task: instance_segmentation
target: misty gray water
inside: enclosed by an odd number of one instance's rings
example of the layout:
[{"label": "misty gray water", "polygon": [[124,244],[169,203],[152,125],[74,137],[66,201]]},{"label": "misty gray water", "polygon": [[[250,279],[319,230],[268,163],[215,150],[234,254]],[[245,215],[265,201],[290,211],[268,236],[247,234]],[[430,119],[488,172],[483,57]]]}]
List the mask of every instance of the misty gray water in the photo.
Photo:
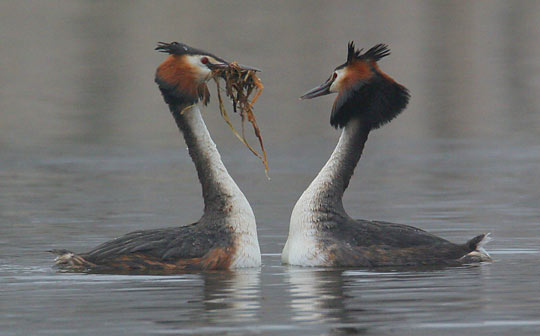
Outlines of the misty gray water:
[{"label": "misty gray water", "polygon": [[[371,1],[313,1],[307,2],[285,1],[182,2],[170,1],[4,1],[0,2],[0,335],[230,334],[323,335],[345,334],[446,335],[537,335],[540,329],[540,17],[539,1]],[[219,56],[261,68],[265,89],[255,109],[269,155],[271,182],[266,179],[261,163],[237,141],[220,117],[214,100],[203,113],[227,167],[250,201],[256,214],[264,266],[260,269],[171,276],[124,276],[57,273],[52,267],[53,257],[44,251],[60,247],[82,252],[129,231],[187,224],[197,221],[202,211],[200,188],[185,145],[153,81],[154,70],[165,57],[153,50],[156,42],[176,40],[211,51]],[[388,43],[393,54],[380,62],[381,68],[409,88],[413,97],[407,109],[390,124],[372,133],[345,199],[346,210],[355,217],[412,224],[459,243],[480,233],[491,232],[494,239],[488,246],[495,263],[440,269],[340,270],[281,266],[279,256],[287,235],[289,215],[295,201],[327,160],[340,134],[328,122],[333,96],[300,102],[299,95],[324,81],[335,67],[345,61],[348,40],[366,49],[379,42]]]}]

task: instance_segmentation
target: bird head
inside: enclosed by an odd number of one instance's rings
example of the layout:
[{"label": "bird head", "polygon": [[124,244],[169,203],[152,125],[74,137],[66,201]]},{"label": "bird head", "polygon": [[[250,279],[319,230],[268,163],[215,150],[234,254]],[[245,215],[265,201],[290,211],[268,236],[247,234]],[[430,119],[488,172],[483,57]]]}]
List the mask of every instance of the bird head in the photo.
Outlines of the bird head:
[{"label": "bird head", "polygon": [[[159,42],[155,50],[166,53],[170,55],[157,69],[155,77],[155,81],[158,85],[166,102],[172,107],[177,107],[195,104],[200,100],[206,105],[209,101],[210,95],[206,83],[212,76],[212,71],[223,69],[229,66],[228,62],[212,54],[205,51],[193,48],[185,44],[177,42],[167,43]],[[248,70],[261,71],[255,68],[239,65],[243,69]]]},{"label": "bird head", "polygon": [[329,78],[321,85],[305,93],[300,99],[309,99],[333,93],[338,93],[333,105],[330,122],[332,126],[342,128],[353,118],[361,118],[372,130],[379,127],[390,121],[402,111],[408,103],[410,95],[407,89],[396,82],[389,76],[381,71],[377,63],[382,58],[389,55],[390,51],[385,44],[377,44],[364,53],[360,50],[355,49],[354,42],[349,42],[348,47],[347,62],[335,68]]}]

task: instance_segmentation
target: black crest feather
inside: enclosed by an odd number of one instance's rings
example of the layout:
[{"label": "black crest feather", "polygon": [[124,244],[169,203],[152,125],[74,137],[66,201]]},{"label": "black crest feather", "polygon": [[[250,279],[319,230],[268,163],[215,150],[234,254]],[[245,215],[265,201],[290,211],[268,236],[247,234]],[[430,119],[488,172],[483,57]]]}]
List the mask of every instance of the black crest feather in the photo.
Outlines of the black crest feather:
[{"label": "black crest feather", "polygon": [[362,58],[378,61],[384,57],[385,57],[391,54],[390,50],[386,44],[378,44],[368,50],[367,52],[362,55]]},{"label": "black crest feather", "polygon": [[173,55],[192,55],[196,54],[209,55],[207,52],[197,49],[191,47],[183,43],[177,42],[165,43],[167,42],[159,42],[155,50]]},{"label": "black crest feather", "polygon": [[210,56],[219,61],[225,62],[223,59],[213,54],[203,50],[191,47],[186,44],[178,42],[173,42],[169,43],[163,42],[158,42],[158,43],[155,49],[160,52],[167,53],[173,55],[203,55]]},{"label": "black crest feather", "polygon": [[[369,128],[374,129],[378,128],[394,119],[407,106],[410,96],[408,89],[396,82],[388,76],[380,71],[378,67],[370,65],[373,75],[368,79],[359,81],[351,86],[342,90],[339,94],[334,103],[330,120],[331,125],[337,128],[342,128],[354,117],[362,118]],[[388,46],[384,44],[378,44],[371,48],[362,55],[361,50],[355,50],[354,42],[348,43],[348,50],[347,63],[342,66],[348,66],[353,60],[370,60],[377,61],[391,53]]]},{"label": "black crest feather", "polygon": [[348,51],[347,60],[347,64],[349,64],[355,59],[361,58],[360,57],[362,49],[358,50],[355,50],[355,48],[354,41],[350,41],[348,44]]},{"label": "black crest feather", "polygon": [[351,64],[352,61],[357,60],[371,60],[378,61],[383,58],[391,54],[390,50],[386,44],[378,44],[371,48],[363,54],[362,53],[363,49],[355,49],[354,41],[348,42],[348,47],[347,64]]}]

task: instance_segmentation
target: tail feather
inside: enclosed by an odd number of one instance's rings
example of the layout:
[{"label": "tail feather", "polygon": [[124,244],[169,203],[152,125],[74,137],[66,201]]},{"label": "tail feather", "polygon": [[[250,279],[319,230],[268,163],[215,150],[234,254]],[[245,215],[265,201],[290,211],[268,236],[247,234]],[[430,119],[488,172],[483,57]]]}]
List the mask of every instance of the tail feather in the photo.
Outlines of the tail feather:
[{"label": "tail feather", "polygon": [[483,234],[475,237],[470,240],[464,245],[471,251],[464,256],[459,260],[465,263],[473,262],[490,261],[492,260],[490,255],[485,249],[485,245],[492,240],[491,233],[486,233],[488,234]]},{"label": "tail feather", "polygon": [[477,250],[482,253],[487,254],[485,255],[490,256],[488,252],[486,251],[484,247],[492,240],[491,235],[491,233],[486,233],[488,234],[485,234],[483,239],[477,244],[476,249]]},{"label": "tail feather", "polygon": [[92,263],[87,261],[83,257],[72,252],[68,250],[62,249],[55,249],[53,250],[47,251],[57,255],[54,261],[56,266],[63,269],[74,270],[82,270],[87,269],[95,265]]}]

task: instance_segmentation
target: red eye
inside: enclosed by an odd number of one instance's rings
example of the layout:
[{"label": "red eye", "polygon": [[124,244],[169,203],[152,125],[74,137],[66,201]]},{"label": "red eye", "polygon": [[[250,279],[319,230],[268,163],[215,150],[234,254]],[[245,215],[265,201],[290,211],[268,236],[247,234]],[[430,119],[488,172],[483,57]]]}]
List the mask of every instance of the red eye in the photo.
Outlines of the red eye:
[{"label": "red eye", "polygon": [[336,79],[338,75],[337,72],[334,72],[332,76],[332,79]]},{"label": "red eye", "polygon": [[209,61],[207,57],[202,57],[200,60],[201,63],[203,64],[207,64]]}]

